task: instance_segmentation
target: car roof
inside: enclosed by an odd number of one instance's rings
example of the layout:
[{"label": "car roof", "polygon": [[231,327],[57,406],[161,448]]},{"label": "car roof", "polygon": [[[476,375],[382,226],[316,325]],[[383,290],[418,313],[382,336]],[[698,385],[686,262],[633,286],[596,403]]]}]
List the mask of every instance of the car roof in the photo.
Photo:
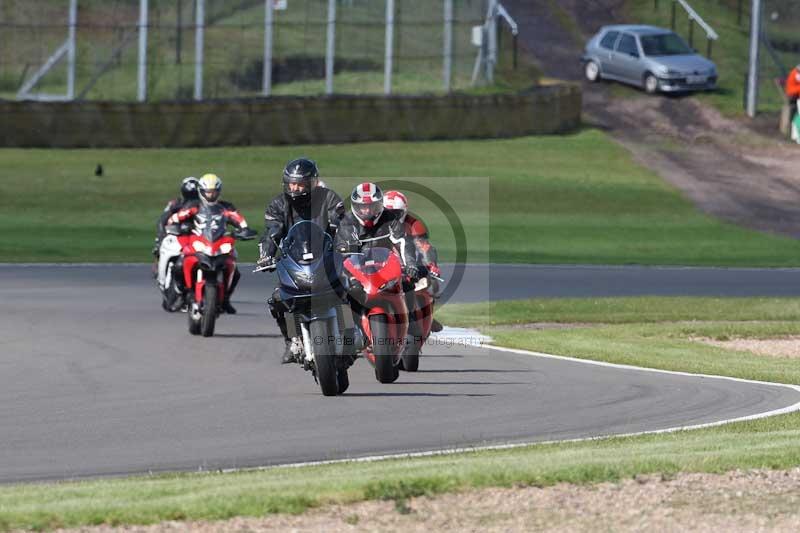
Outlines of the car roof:
[{"label": "car roof", "polygon": [[611,25],[602,27],[600,31],[622,31],[642,35],[668,33],[673,33],[672,30],[649,25],[642,25],[626,24],[624,25]]}]

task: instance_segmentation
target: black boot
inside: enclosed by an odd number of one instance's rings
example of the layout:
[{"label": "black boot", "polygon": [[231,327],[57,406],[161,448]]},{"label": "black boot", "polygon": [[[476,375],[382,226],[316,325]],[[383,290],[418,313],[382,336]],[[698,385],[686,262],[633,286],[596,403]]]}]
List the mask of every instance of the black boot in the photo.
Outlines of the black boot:
[{"label": "black boot", "polygon": [[225,300],[222,304],[222,308],[225,313],[230,314],[236,314],[237,310],[231,304],[229,300]]}]

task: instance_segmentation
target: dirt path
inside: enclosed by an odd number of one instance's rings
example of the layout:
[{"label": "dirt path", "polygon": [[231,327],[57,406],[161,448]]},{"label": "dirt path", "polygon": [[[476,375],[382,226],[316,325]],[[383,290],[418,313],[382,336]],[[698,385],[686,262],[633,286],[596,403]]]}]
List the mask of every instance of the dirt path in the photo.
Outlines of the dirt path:
[{"label": "dirt path", "polygon": [[584,117],[587,123],[605,130],[633,153],[638,162],[652,169],[680,190],[704,212],[745,227],[800,238],[800,148],[762,134],[763,124],[728,119],[692,97],[650,97],[635,89],[616,87],[606,83],[592,84],[584,82],[579,59],[585,42],[601,25],[628,21],[623,10],[624,0],[504,0],[504,5],[520,25],[520,42],[524,49],[538,61],[547,75],[584,83]]}]

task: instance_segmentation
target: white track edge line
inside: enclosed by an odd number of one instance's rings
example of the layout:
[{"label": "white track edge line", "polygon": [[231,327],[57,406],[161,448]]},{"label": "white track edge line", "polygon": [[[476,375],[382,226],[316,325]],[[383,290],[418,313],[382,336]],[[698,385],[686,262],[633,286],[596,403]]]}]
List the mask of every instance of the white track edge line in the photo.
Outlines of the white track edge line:
[{"label": "white track edge line", "polygon": [[[365,463],[389,460],[421,458],[488,451],[508,450],[526,447],[570,443],[575,443],[660,434],[716,427],[732,423],[754,420],[800,411],[800,401],[784,408],[719,421],[638,432],[603,435],[571,439],[513,443],[479,446],[469,446],[417,452],[410,452],[328,460],[302,462],[243,468],[234,468],[215,470],[209,472],[231,473],[255,471],[264,471],[283,468],[296,468],[353,463]],[[649,368],[555,355],[485,344],[480,347],[498,351],[567,361],[626,370],[644,371],[683,376],[725,380],[737,382],[787,388],[800,393],[800,386],[796,385],[761,381],[725,376],[692,373]]]}]

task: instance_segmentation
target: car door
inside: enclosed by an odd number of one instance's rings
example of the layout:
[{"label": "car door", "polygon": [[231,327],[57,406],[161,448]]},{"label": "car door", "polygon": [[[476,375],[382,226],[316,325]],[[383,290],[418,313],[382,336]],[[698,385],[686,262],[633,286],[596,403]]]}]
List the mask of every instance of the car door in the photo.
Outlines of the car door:
[{"label": "car door", "polygon": [[612,30],[607,32],[601,39],[598,45],[598,61],[599,61],[602,74],[607,77],[618,77],[613,61],[615,52],[615,48],[620,32]]},{"label": "car door", "polygon": [[620,78],[632,84],[641,85],[643,74],[643,64],[639,47],[636,37],[632,34],[623,32],[618,40],[613,62]]}]

